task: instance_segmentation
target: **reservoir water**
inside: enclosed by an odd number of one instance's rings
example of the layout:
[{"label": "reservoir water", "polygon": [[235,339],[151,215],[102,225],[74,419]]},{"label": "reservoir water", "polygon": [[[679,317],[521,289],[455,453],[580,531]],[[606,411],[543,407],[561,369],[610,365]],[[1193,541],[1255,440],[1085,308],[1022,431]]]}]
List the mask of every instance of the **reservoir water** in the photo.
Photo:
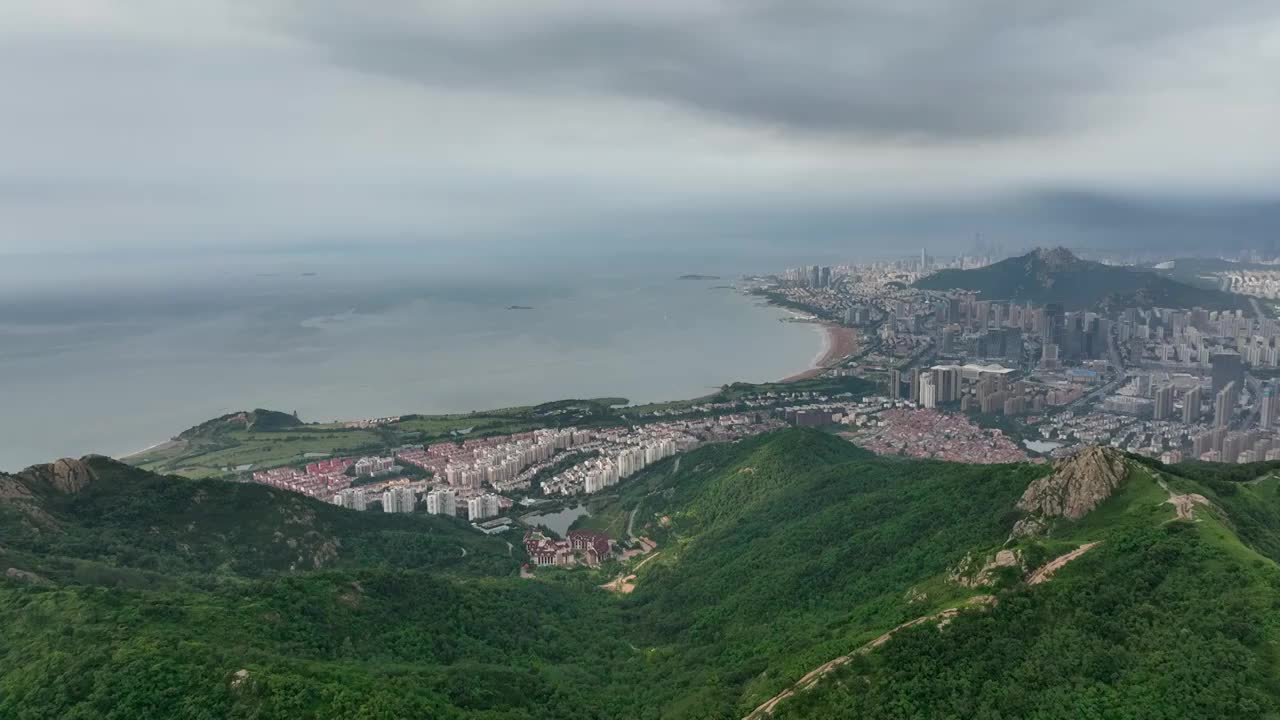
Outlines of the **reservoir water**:
[{"label": "reservoir water", "polygon": [[580,517],[589,515],[586,505],[580,505],[553,512],[529,514],[520,519],[531,526],[543,525],[562,537],[566,535],[574,521]]},{"label": "reservoir water", "polygon": [[1036,440],[1024,440],[1023,443],[1028,449],[1038,453],[1046,454],[1058,448],[1063,447],[1063,443],[1050,441]]}]

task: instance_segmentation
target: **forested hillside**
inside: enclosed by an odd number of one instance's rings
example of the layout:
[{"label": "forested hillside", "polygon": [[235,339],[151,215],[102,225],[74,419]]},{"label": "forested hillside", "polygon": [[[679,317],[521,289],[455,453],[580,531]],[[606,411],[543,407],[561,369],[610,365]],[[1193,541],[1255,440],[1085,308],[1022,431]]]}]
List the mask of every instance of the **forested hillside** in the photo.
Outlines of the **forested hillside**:
[{"label": "forested hillside", "polygon": [[[791,429],[729,445],[711,445],[661,463],[594,502],[588,522],[629,527],[659,544],[643,562],[520,577],[521,549],[444,520],[346,511],[268,488],[155,476],[101,459],[87,459],[84,474],[47,468],[0,479],[0,566],[13,569],[0,584],[0,718],[743,718],[778,696],[754,717],[1265,717],[1280,710],[1273,642],[1277,611],[1280,493],[1267,465],[1228,473],[1213,466],[1162,467],[1106,454],[1101,462],[1119,469],[1086,515],[1072,519],[1029,504],[1027,491],[1060,492],[1047,465],[971,466],[873,457],[835,436]],[[598,587],[620,572],[634,573],[634,592],[622,595]]]},{"label": "forested hillside", "polygon": [[1110,302],[1121,306],[1198,307],[1215,310],[1239,309],[1251,313],[1250,304],[1245,297],[1182,282],[1146,269],[1112,266],[1078,258],[1064,248],[1048,249],[1040,248],[1026,255],[1009,258],[984,267],[969,270],[945,269],[925,277],[915,283],[916,287],[932,290],[971,290],[986,300],[1060,304],[1069,310],[1085,310]]}]

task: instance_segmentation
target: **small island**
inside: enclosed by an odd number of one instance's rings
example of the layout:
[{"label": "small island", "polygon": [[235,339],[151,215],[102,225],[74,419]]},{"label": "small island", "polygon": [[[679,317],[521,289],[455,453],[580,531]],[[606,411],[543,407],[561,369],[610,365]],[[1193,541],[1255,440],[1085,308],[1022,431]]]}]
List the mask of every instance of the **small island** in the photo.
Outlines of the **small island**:
[{"label": "small island", "polygon": [[679,280],[721,280],[720,276],[715,275],[695,274],[686,274],[679,276]]},{"label": "small island", "polygon": [[510,305],[506,308],[509,310],[531,310],[535,309],[531,306],[519,305]]}]

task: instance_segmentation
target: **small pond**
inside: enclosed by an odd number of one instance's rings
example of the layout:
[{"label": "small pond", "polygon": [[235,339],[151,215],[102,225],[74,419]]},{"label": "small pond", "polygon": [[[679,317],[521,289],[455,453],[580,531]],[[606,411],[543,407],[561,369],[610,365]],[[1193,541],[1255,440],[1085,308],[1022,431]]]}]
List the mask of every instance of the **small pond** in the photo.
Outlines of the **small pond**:
[{"label": "small pond", "polygon": [[1063,447],[1063,443],[1043,440],[1024,440],[1023,443],[1027,449],[1043,454],[1047,454],[1056,449]]},{"label": "small pond", "polygon": [[578,505],[553,512],[541,513],[533,513],[523,516],[520,520],[532,526],[543,525],[562,537],[567,534],[572,523],[580,517],[591,515],[585,505]]}]

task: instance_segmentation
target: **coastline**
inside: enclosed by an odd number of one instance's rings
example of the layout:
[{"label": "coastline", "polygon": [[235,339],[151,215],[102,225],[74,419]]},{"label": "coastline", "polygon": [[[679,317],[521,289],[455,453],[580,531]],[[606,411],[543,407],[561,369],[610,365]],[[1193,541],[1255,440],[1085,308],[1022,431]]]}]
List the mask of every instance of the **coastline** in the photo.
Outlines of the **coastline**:
[{"label": "coastline", "polygon": [[820,326],[823,332],[823,343],[822,348],[812,361],[812,366],[806,370],[784,378],[780,382],[794,382],[814,378],[838,364],[856,352],[858,341],[858,332],[853,328],[823,322]]},{"label": "coastline", "polygon": [[114,458],[123,462],[130,459],[137,458],[157,450],[166,450],[176,446],[179,442],[173,439],[169,439],[154,444],[141,450]]},{"label": "coastline", "polygon": [[[775,375],[773,380],[764,380],[760,382],[790,383],[819,377],[832,368],[837,366],[855,352],[858,345],[859,336],[856,329],[821,320],[809,313],[765,303],[761,307],[781,309],[791,319],[812,325],[818,335],[820,344],[805,366],[787,375]],[[144,461],[152,454],[162,455],[176,447],[179,443],[171,438],[148,445],[142,449],[114,456],[126,462],[133,463]],[[796,347],[803,342],[798,336],[788,343]],[[724,382],[734,382],[731,377]],[[698,399],[696,394],[688,399]]]}]

